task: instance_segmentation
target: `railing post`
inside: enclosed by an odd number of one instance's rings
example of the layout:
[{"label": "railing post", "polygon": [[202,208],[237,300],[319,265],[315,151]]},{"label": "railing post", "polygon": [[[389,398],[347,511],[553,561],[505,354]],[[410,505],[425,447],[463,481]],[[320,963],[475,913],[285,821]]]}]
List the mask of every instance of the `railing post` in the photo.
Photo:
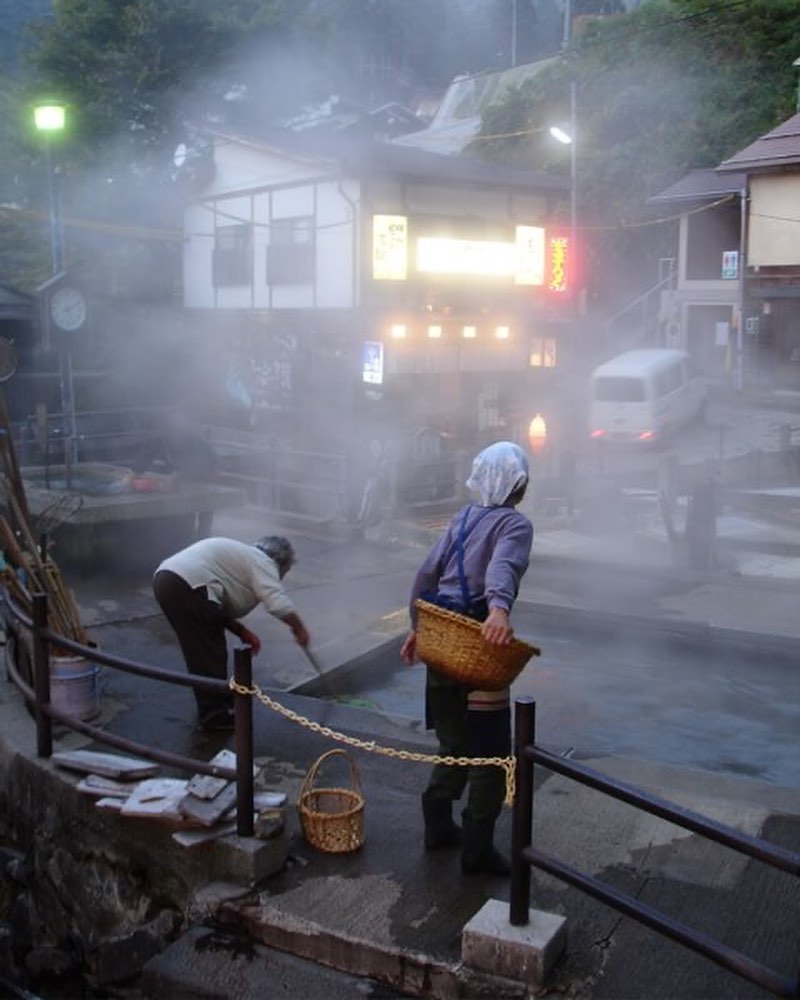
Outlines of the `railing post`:
[{"label": "railing post", "polygon": [[37,732],[37,753],[39,757],[48,758],[52,755],[52,720],[41,706],[50,704],[49,640],[42,634],[48,627],[48,604],[47,595],[43,593],[32,594],[33,677],[35,697],[34,714]]},{"label": "railing post", "polygon": [[533,798],[533,761],[523,752],[525,747],[535,743],[536,701],[529,697],[515,699],[515,761],[516,792],[513,805],[510,901],[510,923],[515,926],[526,926],[529,921],[531,866],[522,855],[522,850],[531,845]]},{"label": "railing post", "polygon": [[[234,711],[237,784],[237,834],[242,837],[250,837],[254,835],[254,801],[252,695],[236,692],[234,694]],[[238,646],[234,652],[234,678],[237,685],[250,689],[252,685],[252,654],[249,646]]]}]

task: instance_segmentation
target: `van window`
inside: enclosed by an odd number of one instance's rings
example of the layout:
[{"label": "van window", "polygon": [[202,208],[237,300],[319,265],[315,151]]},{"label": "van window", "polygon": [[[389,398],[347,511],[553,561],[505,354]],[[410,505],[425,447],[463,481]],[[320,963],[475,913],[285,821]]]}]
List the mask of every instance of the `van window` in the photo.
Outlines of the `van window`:
[{"label": "van window", "polygon": [[596,400],[604,402],[642,402],[646,400],[645,383],[641,378],[633,377],[602,377],[594,380],[594,396]]}]

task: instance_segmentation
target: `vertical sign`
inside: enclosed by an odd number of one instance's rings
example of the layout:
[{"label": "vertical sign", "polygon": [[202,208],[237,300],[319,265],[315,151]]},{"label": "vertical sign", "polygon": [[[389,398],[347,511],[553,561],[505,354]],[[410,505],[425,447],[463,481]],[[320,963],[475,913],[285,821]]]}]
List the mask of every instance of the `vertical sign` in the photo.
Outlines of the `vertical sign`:
[{"label": "vertical sign", "polygon": [[571,248],[568,236],[554,235],[549,238],[548,245],[549,250],[548,261],[547,288],[550,292],[561,294],[570,290],[570,280]]},{"label": "vertical sign", "polygon": [[738,277],[738,260],[739,256],[738,251],[725,251],[722,255],[722,279],[729,280],[736,280]]},{"label": "vertical sign", "polygon": [[373,278],[377,280],[407,280],[407,262],[408,234],[407,217],[398,215],[373,215]]},{"label": "vertical sign", "polygon": [[518,225],[515,229],[515,243],[516,259],[515,284],[540,286],[544,285],[545,259],[545,230],[541,227]]},{"label": "vertical sign", "polygon": [[375,384],[379,385],[383,383],[383,342],[365,341],[363,345],[362,368],[362,381],[367,384]]}]

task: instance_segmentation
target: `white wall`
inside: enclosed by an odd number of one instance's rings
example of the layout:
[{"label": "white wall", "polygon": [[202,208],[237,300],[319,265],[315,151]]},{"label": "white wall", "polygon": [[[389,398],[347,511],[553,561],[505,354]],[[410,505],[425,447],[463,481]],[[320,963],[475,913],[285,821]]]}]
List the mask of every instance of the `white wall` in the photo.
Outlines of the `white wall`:
[{"label": "white wall", "polygon": [[800,266],[800,173],[772,175],[753,176],[750,181],[749,229],[747,255],[747,266]]},{"label": "white wall", "polygon": [[[361,190],[356,182],[340,182],[323,177],[323,163],[298,160],[230,140],[218,139],[215,151],[216,174],[201,202],[188,207],[185,213],[184,280],[184,303],[186,307],[236,309],[351,308],[357,303],[358,246],[356,213]],[[266,260],[270,220],[308,216],[316,219],[316,284],[267,285]],[[253,223],[253,257],[252,284],[213,289],[212,266],[215,226],[245,222]]]}]

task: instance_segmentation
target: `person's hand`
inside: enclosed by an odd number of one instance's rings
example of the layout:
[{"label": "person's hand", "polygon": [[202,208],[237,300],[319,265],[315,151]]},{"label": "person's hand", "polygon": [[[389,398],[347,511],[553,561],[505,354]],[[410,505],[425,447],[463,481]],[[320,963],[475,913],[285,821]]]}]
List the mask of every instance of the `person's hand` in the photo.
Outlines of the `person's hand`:
[{"label": "person's hand", "polygon": [[416,662],[416,632],[412,629],[406,637],[400,649],[400,658],[406,665],[411,666]]},{"label": "person's hand", "polygon": [[291,630],[295,640],[302,648],[306,648],[310,642],[310,636],[303,621],[297,612],[292,611],[281,619]]},{"label": "person's hand", "polygon": [[257,655],[260,651],[261,647],[261,641],[258,635],[257,635],[246,627],[242,625],[239,634],[241,642],[250,647],[253,655]]},{"label": "person's hand", "polygon": [[509,645],[513,638],[513,630],[509,621],[507,612],[499,607],[494,607],[490,611],[488,616],[481,626],[482,636],[487,643],[501,645]]},{"label": "person's hand", "polygon": [[310,640],[310,636],[304,624],[300,621],[297,623],[292,625],[292,630],[296,643],[303,648],[308,647]]}]

